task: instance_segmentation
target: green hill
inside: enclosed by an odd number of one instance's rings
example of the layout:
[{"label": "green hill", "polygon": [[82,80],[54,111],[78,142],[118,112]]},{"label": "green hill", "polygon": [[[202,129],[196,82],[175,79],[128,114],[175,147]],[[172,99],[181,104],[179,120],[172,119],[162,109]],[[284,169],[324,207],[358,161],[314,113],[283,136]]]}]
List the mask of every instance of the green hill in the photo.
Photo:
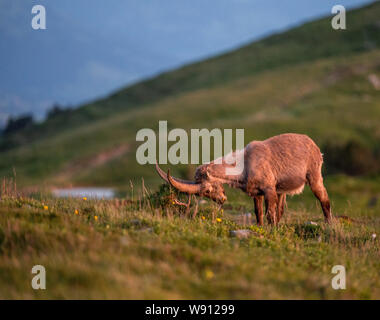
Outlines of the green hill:
[{"label": "green hill", "polygon": [[[138,145],[135,140],[136,132],[142,128],[158,129],[158,120],[168,120],[169,128],[244,128],[246,142],[255,139],[262,139],[285,132],[296,132],[309,134],[325,151],[328,171],[334,173],[341,171],[354,175],[379,173],[380,167],[377,158],[380,153],[380,91],[378,85],[380,78],[380,3],[376,2],[368,6],[347,13],[347,30],[336,31],[331,28],[331,17],[312,22],[283,33],[274,35],[231,52],[166,73],[123,89],[101,100],[52,117],[43,123],[1,138],[0,176],[12,176],[15,170],[19,186],[48,185],[109,185],[123,188],[130,180],[143,178],[154,184],[158,181],[153,168],[137,165],[135,158],[135,152]],[[178,174],[187,175],[188,171],[180,167]]]}]

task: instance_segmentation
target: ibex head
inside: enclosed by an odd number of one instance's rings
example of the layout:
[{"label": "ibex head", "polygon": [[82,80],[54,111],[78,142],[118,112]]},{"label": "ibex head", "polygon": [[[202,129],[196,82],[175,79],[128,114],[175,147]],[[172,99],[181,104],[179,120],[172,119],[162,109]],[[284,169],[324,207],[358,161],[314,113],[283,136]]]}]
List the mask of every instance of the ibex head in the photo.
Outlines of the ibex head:
[{"label": "ibex head", "polygon": [[189,194],[194,194],[202,197],[206,197],[214,201],[219,204],[223,204],[227,199],[223,186],[222,182],[219,181],[213,178],[209,175],[207,165],[205,165],[198,167],[195,176],[197,181],[189,181],[177,178],[171,176],[169,170],[167,174],[156,164],[156,169],[161,178],[167,182],[175,188],[180,191]]}]

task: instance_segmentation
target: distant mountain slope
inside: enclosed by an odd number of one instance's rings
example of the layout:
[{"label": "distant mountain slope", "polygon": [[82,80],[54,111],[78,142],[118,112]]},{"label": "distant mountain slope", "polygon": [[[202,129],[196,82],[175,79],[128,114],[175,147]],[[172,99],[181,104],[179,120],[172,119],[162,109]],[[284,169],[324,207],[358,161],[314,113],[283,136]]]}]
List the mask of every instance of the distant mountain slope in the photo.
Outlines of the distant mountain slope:
[{"label": "distant mountain slope", "polygon": [[274,35],[231,52],[172,71],[164,73],[158,76],[125,88],[103,99],[91,103],[71,112],[66,113],[49,120],[42,124],[10,138],[10,142],[4,144],[0,142],[0,150],[11,146],[30,142],[45,136],[49,136],[74,127],[84,125],[98,119],[103,119],[118,111],[137,107],[164,99],[179,93],[226,83],[244,76],[256,74],[263,71],[287,65],[293,65],[322,58],[342,56],[349,54],[369,51],[380,46],[380,2],[375,2],[363,8],[354,10],[347,13],[347,31],[334,31],[331,27],[331,17],[311,22],[283,33]]},{"label": "distant mountain slope", "polygon": [[[175,70],[119,91],[107,98],[55,117],[36,127],[9,138],[7,142],[18,141],[19,147],[2,153],[0,160],[0,173],[10,175],[14,166],[20,183],[26,185],[44,182],[51,184],[78,184],[123,185],[130,179],[141,177],[155,181],[156,177],[153,171],[137,164],[135,160],[136,141],[135,136],[137,130],[145,127],[157,129],[159,119],[168,119],[170,127],[197,128],[246,128],[246,140],[261,139],[284,132],[306,132],[325,148],[342,151],[329,159],[330,167],[339,167],[342,153],[352,158],[360,149],[360,154],[372,161],[379,149],[380,133],[378,126],[380,115],[380,91],[376,89],[375,79],[380,79],[380,3],[376,2],[370,6],[347,13],[347,31],[332,31],[329,18],[310,23],[281,34],[275,35],[224,55]],[[359,167],[361,159],[346,159]],[[363,166],[371,166],[367,160],[363,160]],[[98,158],[103,161],[93,161]]]}]

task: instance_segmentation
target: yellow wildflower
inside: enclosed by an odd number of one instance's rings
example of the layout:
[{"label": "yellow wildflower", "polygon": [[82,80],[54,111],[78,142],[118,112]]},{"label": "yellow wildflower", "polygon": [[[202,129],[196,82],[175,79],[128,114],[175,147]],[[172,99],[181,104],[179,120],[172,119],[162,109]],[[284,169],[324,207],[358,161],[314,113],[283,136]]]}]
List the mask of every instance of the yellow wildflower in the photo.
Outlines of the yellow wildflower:
[{"label": "yellow wildflower", "polygon": [[95,215],[94,218],[96,222],[98,220],[98,216]]},{"label": "yellow wildflower", "polygon": [[86,201],[87,199],[87,197],[83,197],[83,200]]},{"label": "yellow wildflower", "polygon": [[204,220],[205,220],[205,216],[202,216],[201,219]]},{"label": "yellow wildflower", "polygon": [[79,214],[79,211],[77,209],[73,212],[77,215]]},{"label": "yellow wildflower", "polygon": [[205,271],[205,275],[206,279],[211,279],[215,276],[214,275],[213,271],[212,271],[208,269],[206,270]]},{"label": "yellow wildflower", "polygon": [[44,205],[43,209],[44,207],[44,210],[48,210],[49,209],[47,205]]},{"label": "yellow wildflower", "polygon": [[219,218],[216,218],[217,223],[218,222],[221,222],[223,220]]}]

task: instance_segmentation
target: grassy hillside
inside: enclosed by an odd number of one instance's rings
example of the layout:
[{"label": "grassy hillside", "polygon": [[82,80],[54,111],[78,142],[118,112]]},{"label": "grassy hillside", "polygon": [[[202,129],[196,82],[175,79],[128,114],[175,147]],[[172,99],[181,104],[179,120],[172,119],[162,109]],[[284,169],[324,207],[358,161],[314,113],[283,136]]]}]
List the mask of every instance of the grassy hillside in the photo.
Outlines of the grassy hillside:
[{"label": "grassy hillside", "polygon": [[118,113],[114,116],[79,127],[3,153],[0,159],[0,175],[13,175],[13,167],[16,172],[19,185],[47,184],[113,185],[120,186],[128,184],[128,180],[143,177],[149,180],[157,178],[153,168],[137,165],[135,158],[135,152],[138,145],[135,141],[136,132],[143,127],[158,129],[158,120],[168,120],[169,128],[244,128],[246,141],[265,138],[285,132],[296,132],[309,134],[322,148],[328,144],[343,145],[350,141],[354,141],[374,152],[379,147],[380,135],[378,123],[380,116],[380,91],[375,89],[368,78],[371,74],[380,78],[379,49],[371,52],[342,57],[319,60],[313,63],[307,63],[279,68],[243,78],[218,87],[192,91],[175,96],[145,107]]},{"label": "grassy hillside", "polygon": [[[169,205],[160,208],[142,196],[135,195],[134,201],[56,200],[3,197],[0,201],[0,298],[47,299],[82,299],[86,298],[143,299],[358,299],[380,299],[379,252],[379,241],[373,236],[380,233],[379,219],[368,210],[361,216],[357,208],[348,208],[346,213],[356,219],[338,219],[332,227],[322,223],[322,214],[310,198],[287,210],[284,222],[278,228],[260,227],[250,224],[250,218],[235,213],[238,207],[237,202],[218,213],[209,203],[201,205],[199,215],[194,219],[188,219],[180,216],[177,208]],[[47,290],[33,290],[30,284],[32,279],[31,268],[36,264],[46,267]],[[346,269],[346,290],[335,290],[330,286],[334,274],[330,271],[334,265],[344,265]],[[231,237],[231,232],[244,228],[252,233],[246,238]],[[306,224],[311,218],[317,225]]]},{"label": "grassy hillside", "polygon": [[[135,158],[135,134],[138,129],[146,127],[157,129],[159,119],[169,120],[169,127],[198,128],[245,128],[246,140],[261,139],[284,132],[298,132],[307,133],[325,149],[332,150],[326,156],[332,172],[347,165],[347,170],[356,173],[368,173],[379,172],[380,168],[376,160],[380,153],[378,121],[379,117],[379,93],[374,84],[380,77],[379,53],[380,37],[379,27],[380,3],[375,4],[347,13],[348,30],[335,32],[331,27],[330,18],[309,23],[281,34],[275,35],[232,52],[167,73],[119,91],[107,98],[55,117],[41,124],[4,139],[2,143],[19,146],[0,153],[0,176],[11,175],[16,170],[19,186],[27,186],[44,183],[49,184],[89,184],[122,186],[130,179],[141,178],[156,179],[150,168],[137,165]],[[365,159],[355,159],[358,149]]]},{"label": "grassy hillside", "polygon": [[[217,298],[272,299],[380,299],[379,253],[380,207],[380,2],[367,7],[347,13],[347,31],[332,31],[329,19],[323,19],[249,45],[236,51],[173,71],[124,89],[104,99],[52,118],[42,124],[1,139],[0,177],[16,177],[18,187],[30,194],[21,197],[7,179],[0,186],[0,298],[80,298],[213,299]],[[249,213],[253,211],[253,201],[238,190],[227,189],[228,201],[221,211],[208,201],[200,201],[198,214],[193,220],[182,216],[167,188],[156,191],[160,181],[152,165],[140,166],[136,161],[136,132],[143,127],[158,130],[158,120],[168,120],[169,128],[245,128],[245,141],[264,139],[285,132],[305,133],[311,136],[324,150],[326,184],[332,203],[335,224],[326,225],[318,203],[308,187],[301,196],[289,198],[284,218],[278,227],[257,227]],[[52,186],[114,186],[125,196],[114,200],[54,199],[48,192]],[[31,268],[38,263],[46,267],[47,290],[36,291],[31,288]],[[333,290],[331,285],[333,265],[345,265],[347,275],[347,290]],[[172,166],[175,174],[188,178],[194,168],[190,166]],[[230,232],[241,229],[250,230],[247,238],[235,238]],[[142,177],[147,187],[143,194],[138,190]]]}]

